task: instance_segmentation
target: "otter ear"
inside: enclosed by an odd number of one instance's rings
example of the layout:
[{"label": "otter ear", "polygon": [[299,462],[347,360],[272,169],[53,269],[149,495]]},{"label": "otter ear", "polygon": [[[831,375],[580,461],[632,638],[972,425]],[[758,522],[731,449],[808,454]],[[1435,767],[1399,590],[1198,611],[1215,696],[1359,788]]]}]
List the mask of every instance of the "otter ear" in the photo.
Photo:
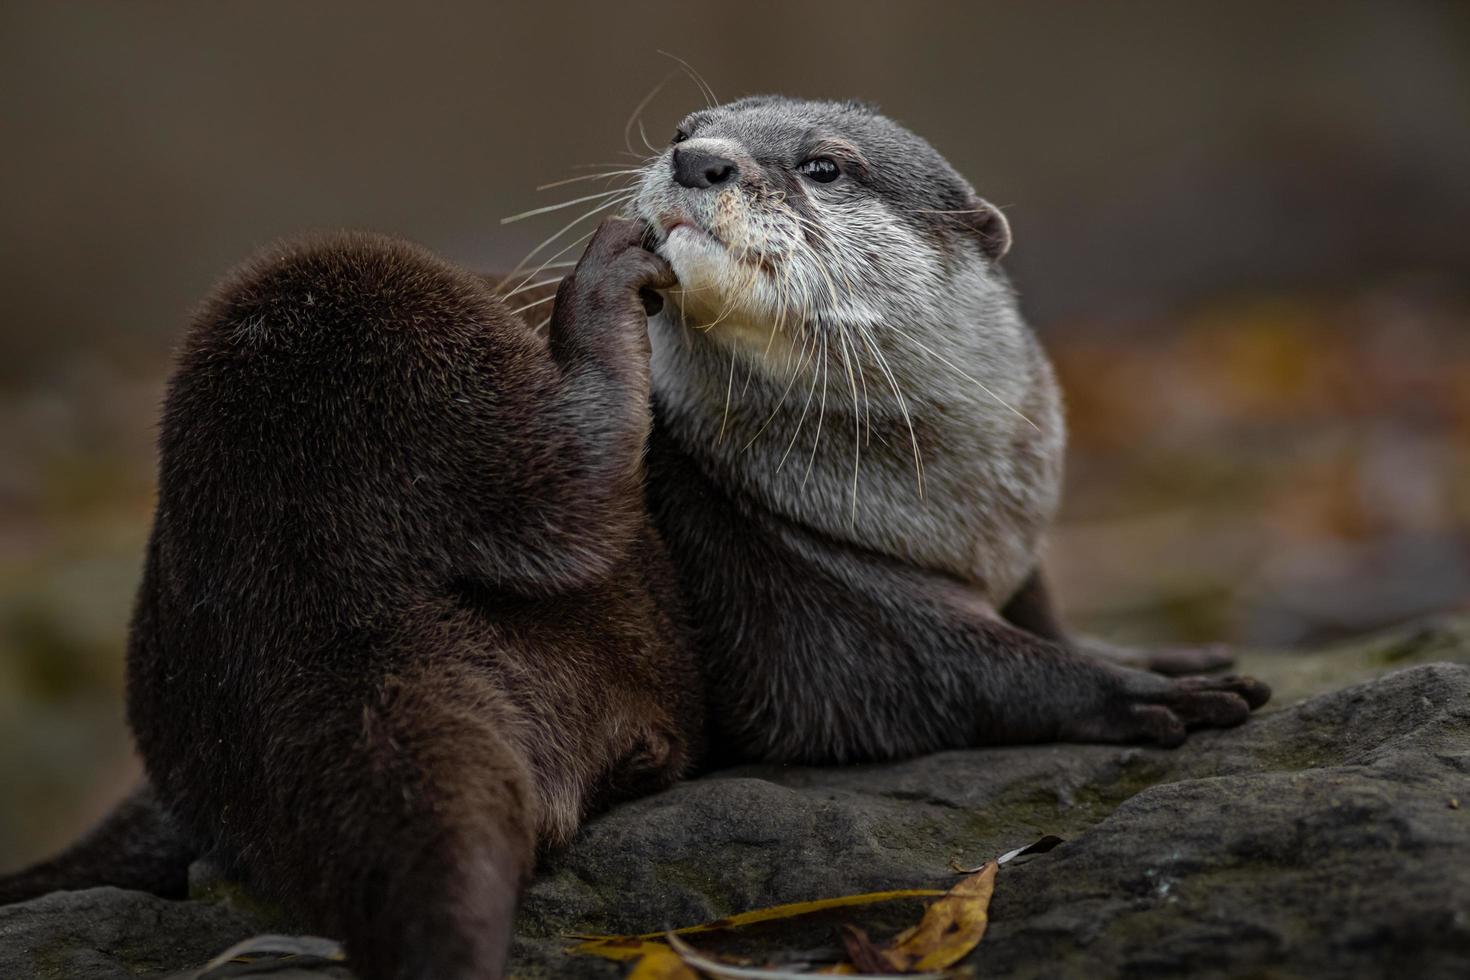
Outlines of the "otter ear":
[{"label": "otter ear", "polygon": [[970,202],[968,211],[962,215],[971,231],[977,236],[983,252],[993,261],[997,262],[1005,256],[1010,249],[1012,240],[1010,227],[1007,220],[998,208],[981,198],[973,197]]}]

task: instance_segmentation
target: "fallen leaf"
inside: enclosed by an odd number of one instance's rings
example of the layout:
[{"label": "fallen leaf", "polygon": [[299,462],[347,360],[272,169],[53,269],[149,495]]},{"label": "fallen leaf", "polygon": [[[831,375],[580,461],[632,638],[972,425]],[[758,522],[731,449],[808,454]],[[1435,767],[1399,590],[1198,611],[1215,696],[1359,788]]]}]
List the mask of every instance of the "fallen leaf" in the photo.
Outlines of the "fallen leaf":
[{"label": "fallen leaf", "polygon": [[[699,952],[673,932],[669,932],[666,937],[670,945],[684,963],[702,973],[720,980],[805,980],[812,975],[811,971],[741,966],[725,963]],[[868,980],[943,980],[943,975],[938,973],[917,973],[891,974],[868,974]]]},{"label": "fallen leaf", "polygon": [[929,906],[919,924],[898,934],[890,943],[881,946],[873,944],[861,930],[850,927],[844,930],[843,941],[854,964],[865,973],[884,972],[907,975],[923,971],[943,970],[958,962],[971,952],[983,936],[988,925],[988,907],[993,891],[999,861],[991,861],[976,873],[962,880],[940,899]]},{"label": "fallen leaf", "polygon": [[583,942],[567,950],[568,953],[579,955],[592,955],[618,962],[637,960],[651,953],[668,948],[664,943],[650,940],[640,936],[627,936],[623,937],[601,937]]},{"label": "fallen leaf", "polygon": [[660,944],[648,944],[651,948],[640,958],[634,968],[628,976],[627,980],[699,980],[698,976],[671,947]]},{"label": "fallen leaf", "polygon": [[[936,889],[908,889],[857,894],[781,905],[758,909],[696,925],[673,930],[673,935],[690,935],[728,930],[761,923],[802,916],[831,909],[869,905],[904,899],[942,897],[947,893]],[[651,932],[637,935],[575,935],[568,938],[583,940],[568,951],[580,955],[593,955],[619,961],[635,959],[646,954],[651,946],[662,946],[649,940],[660,940],[667,933]]]}]

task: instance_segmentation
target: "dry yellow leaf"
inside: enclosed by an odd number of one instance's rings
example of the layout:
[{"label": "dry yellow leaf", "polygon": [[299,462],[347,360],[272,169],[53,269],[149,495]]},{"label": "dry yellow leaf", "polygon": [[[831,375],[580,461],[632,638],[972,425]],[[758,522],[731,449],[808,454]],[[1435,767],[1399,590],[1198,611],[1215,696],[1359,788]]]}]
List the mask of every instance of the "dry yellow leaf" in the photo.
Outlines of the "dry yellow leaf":
[{"label": "dry yellow leaf", "polygon": [[[629,980],[687,980],[697,976],[677,951],[660,940],[677,943],[677,936],[723,931],[830,910],[915,898],[938,898],[925,912],[919,924],[880,948],[861,936],[861,941],[875,961],[865,964],[869,970],[881,965],[895,973],[917,973],[944,969],[966,956],[982,938],[988,921],[988,906],[998,865],[993,860],[977,873],[966,877],[947,892],[936,889],[910,889],[856,894],[769,907],[674,930],[625,936],[589,935],[575,936],[583,941],[568,951],[575,954],[593,955],[620,962],[637,961]],[[839,964],[816,972],[831,975],[853,975],[858,972],[851,964]]]},{"label": "dry yellow leaf", "polygon": [[979,943],[988,925],[988,909],[999,864],[992,860],[977,873],[964,879],[928,908],[919,924],[901,933],[881,951],[896,972],[913,972],[945,969],[962,959]]},{"label": "dry yellow leaf", "polygon": [[650,943],[648,950],[638,961],[626,980],[698,980],[698,975],[685,963],[681,957],[668,946]]},{"label": "dry yellow leaf", "polygon": [[593,940],[585,941],[569,949],[569,953],[581,955],[592,955],[619,962],[636,960],[659,950],[668,949],[665,943],[651,941],[635,935],[625,937],[603,937]]},{"label": "dry yellow leaf", "polygon": [[[675,935],[687,935],[728,930],[761,923],[806,915],[835,908],[853,907],[911,898],[943,897],[948,893],[935,889],[907,889],[881,892],[865,893],[780,905],[751,911],[696,925],[673,930]],[[648,953],[651,947],[663,948],[661,943],[649,941],[664,938],[666,932],[653,932],[637,935],[614,936],[600,935],[581,935],[570,937],[583,940],[568,951],[575,954],[592,955],[619,961],[635,959]]]}]

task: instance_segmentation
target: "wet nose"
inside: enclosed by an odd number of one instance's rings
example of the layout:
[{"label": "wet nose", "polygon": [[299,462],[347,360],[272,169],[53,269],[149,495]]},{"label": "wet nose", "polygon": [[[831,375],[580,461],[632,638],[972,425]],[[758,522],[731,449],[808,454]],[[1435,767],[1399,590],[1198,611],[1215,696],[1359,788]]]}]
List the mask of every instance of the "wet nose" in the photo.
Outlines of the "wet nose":
[{"label": "wet nose", "polygon": [[676,148],[672,156],[673,178],[682,186],[695,189],[702,189],[725,183],[737,175],[737,168],[734,162],[726,158],[702,151]]}]

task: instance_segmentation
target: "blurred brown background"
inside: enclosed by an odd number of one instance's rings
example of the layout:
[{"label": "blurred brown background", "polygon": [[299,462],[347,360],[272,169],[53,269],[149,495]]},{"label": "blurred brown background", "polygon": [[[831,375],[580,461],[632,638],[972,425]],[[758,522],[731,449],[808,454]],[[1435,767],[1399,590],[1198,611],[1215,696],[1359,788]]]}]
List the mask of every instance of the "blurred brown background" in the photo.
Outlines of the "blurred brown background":
[{"label": "blurred brown background", "polygon": [[[1010,262],[1027,307],[1064,373],[1074,432],[1067,510],[1049,559],[1074,622],[1123,639],[1225,638],[1247,644],[1300,644],[1467,604],[1470,563],[1470,5],[1445,3],[827,4],[477,5],[5,3],[0,9],[0,651],[0,868],[61,844],[98,815],[134,775],[121,714],[122,640],[151,507],[153,420],[172,342],[192,305],[225,268],[271,237],[310,227],[364,226],[408,235],[476,268],[505,267],[562,224],[551,218],[499,227],[499,217],[575,195],[532,190],[587,163],[624,161],[623,126],[633,108],[675,65],[659,49],[687,58],[723,98],[761,91],[869,99],[932,140],[1012,221],[1018,240]],[[655,142],[701,97],[678,75],[644,113]]]}]

